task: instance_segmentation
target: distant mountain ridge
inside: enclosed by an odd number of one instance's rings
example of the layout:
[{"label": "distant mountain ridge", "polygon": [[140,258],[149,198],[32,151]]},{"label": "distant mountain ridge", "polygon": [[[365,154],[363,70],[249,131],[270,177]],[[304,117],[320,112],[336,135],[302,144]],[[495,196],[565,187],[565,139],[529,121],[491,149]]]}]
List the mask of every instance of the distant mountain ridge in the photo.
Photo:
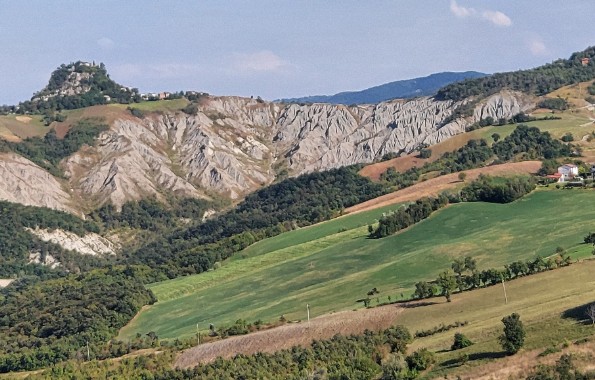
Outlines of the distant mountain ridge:
[{"label": "distant mountain ridge", "polygon": [[353,91],[343,92],[333,95],[322,95],[283,99],[277,100],[277,102],[292,103],[311,103],[348,104],[373,104],[397,98],[410,98],[434,95],[439,89],[452,83],[468,79],[472,79],[484,77],[489,74],[473,71],[467,71],[465,72],[445,72],[437,73],[424,77],[410,79],[391,82],[359,91]]}]

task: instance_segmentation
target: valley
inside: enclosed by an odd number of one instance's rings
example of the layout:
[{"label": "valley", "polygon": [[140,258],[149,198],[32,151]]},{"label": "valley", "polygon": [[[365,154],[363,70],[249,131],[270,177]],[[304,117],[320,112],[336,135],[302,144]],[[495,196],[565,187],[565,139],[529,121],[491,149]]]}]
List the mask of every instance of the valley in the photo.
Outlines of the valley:
[{"label": "valley", "polygon": [[[260,378],[270,370],[288,378],[328,379],[351,373],[350,378],[372,379],[528,377],[538,362],[550,365],[570,351],[583,372],[594,337],[585,314],[595,298],[592,282],[595,212],[590,168],[595,160],[595,108],[586,91],[595,91],[595,49],[590,48],[565,59],[528,70],[490,75],[444,85],[434,95],[369,104],[273,103],[257,97],[216,96],[192,91],[148,95],[110,80],[104,65],[80,61],[58,67],[45,88],[17,106],[0,107],[0,321],[0,372],[33,378],[75,376],[136,378],[152,370],[158,378]],[[519,312],[527,333],[523,348],[514,356],[506,356],[497,343],[503,316]],[[476,343],[460,350],[450,349],[455,331]],[[559,170],[574,170],[561,182],[552,181]]]}]

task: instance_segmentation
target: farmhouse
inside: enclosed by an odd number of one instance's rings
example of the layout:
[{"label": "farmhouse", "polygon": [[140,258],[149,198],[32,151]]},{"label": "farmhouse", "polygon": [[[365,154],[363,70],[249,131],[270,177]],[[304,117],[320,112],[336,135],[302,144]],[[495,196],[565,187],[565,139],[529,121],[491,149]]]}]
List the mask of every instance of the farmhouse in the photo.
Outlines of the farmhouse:
[{"label": "farmhouse", "polygon": [[578,176],[578,166],[577,166],[573,164],[565,164],[559,167],[558,168],[558,173],[563,174],[565,178],[572,178],[576,176]]}]

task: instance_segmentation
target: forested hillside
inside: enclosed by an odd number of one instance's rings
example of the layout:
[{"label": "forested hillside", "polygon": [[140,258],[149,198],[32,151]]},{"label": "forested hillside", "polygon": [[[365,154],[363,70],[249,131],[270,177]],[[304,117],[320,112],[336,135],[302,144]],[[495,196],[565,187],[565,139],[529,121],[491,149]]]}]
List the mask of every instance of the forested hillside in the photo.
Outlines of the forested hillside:
[{"label": "forested hillside", "polygon": [[233,209],[226,213],[202,223],[196,223],[190,227],[178,230],[162,237],[130,254],[129,260],[133,263],[148,265],[156,270],[156,274],[165,275],[171,278],[184,274],[200,273],[255,242],[283,232],[329,219],[340,214],[343,209],[384,194],[389,189],[381,184],[377,184],[357,174],[358,167],[344,167],[338,169],[308,174],[285,180],[257,191],[250,195]]},{"label": "forested hillside", "polygon": [[[591,80],[595,78],[595,47],[590,47],[583,51],[572,54],[569,59],[560,59],[553,62],[533,69],[502,73],[497,73],[487,77],[466,80],[448,85],[438,91],[436,98],[442,100],[452,100],[459,101],[472,96],[487,96],[504,89],[508,89],[541,96],[567,85]],[[580,59],[589,58],[589,62],[585,65]]]},{"label": "forested hillside", "polygon": [[129,269],[119,269],[112,268],[105,270],[97,270],[78,275],[73,275],[29,283],[21,283],[9,288],[0,295],[0,372],[28,370],[49,366],[61,361],[85,355],[87,344],[97,347],[107,343],[117,332],[124,325],[145,305],[156,301],[154,297],[132,273]]},{"label": "forested hillside", "polygon": [[42,258],[50,255],[59,261],[63,269],[75,271],[88,270],[98,265],[100,259],[88,256],[84,257],[79,254],[67,251],[58,245],[50,242],[43,242],[24,228],[60,229],[72,232],[81,236],[89,232],[99,232],[99,226],[91,221],[84,221],[70,214],[50,209],[33,207],[0,201],[0,277],[13,277],[18,275],[33,274],[40,275],[49,271],[47,267],[29,264],[29,254],[33,252],[39,252]]}]

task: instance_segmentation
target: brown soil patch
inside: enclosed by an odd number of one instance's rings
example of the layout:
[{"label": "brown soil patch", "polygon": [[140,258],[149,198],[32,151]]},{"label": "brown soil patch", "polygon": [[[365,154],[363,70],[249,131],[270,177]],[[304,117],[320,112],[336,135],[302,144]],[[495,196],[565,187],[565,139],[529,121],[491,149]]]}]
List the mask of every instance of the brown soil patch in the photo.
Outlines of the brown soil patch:
[{"label": "brown soil patch", "polygon": [[250,355],[259,352],[272,353],[284,349],[288,349],[294,346],[309,346],[313,340],[328,339],[337,334],[347,335],[352,334],[359,334],[366,330],[383,330],[394,324],[396,316],[400,313],[402,307],[395,305],[387,305],[382,307],[353,311],[336,312],[312,319],[310,322],[291,323],[267,330],[257,332],[242,336],[233,337],[209,343],[202,344],[185,351],[176,361],[175,366],[181,368],[190,368],[202,363],[213,362],[217,357],[230,358],[238,354]]},{"label": "brown soil patch", "polygon": [[29,123],[32,119],[31,117],[27,116],[16,116],[15,119],[20,122],[27,123]]},{"label": "brown soil patch", "polygon": [[[391,193],[345,209],[345,214],[366,211],[398,203],[417,200],[422,197],[431,196],[435,196],[446,190],[454,188],[463,184],[458,179],[459,173],[452,173],[423,181],[407,188]],[[523,161],[525,162],[510,163],[485,167],[464,171],[467,175],[467,181],[476,179],[480,174],[493,175],[512,175],[536,173],[541,166],[541,161]]]}]

